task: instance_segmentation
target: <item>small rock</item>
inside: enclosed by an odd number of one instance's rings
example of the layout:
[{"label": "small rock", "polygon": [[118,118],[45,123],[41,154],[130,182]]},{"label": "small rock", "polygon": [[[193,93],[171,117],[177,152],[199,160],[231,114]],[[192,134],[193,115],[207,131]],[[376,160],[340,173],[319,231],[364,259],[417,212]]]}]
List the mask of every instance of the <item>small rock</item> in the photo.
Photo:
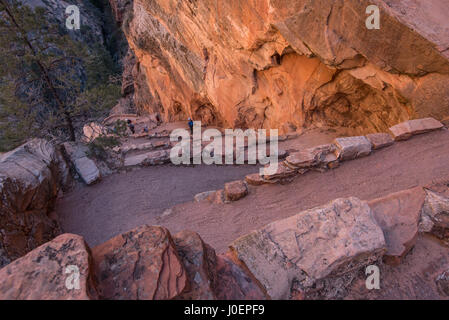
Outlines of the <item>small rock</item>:
[{"label": "small rock", "polygon": [[366,137],[362,136],[358,136],[355,137],[336,138],[334,143],[337,147],[336,154],[340,161],[350,160],[369,155],[371,152],[371,143]]},{"label": "small rock", "polygon": [[98,281],[98,291],[101,299],[124,300],[166,300],[179,297],[187,288],[188,284],[187,274],[182,262],[177,253],[175,245],[167,229],[162,227],[145,225],[115,237],[92,249],[92,253],[95,263],[95,270]]},{"label": "small rock", "polygon": [[264,174],[263,178],[266,180],[282,179],[294,176],[295,175],[297,171],[294,169],[292,169],[286,165],[282,162],[278,163],[278,169],[273,173],[268,173]]},{"label": "small rock", "polygon": [[225,197],[225,193],[223,189],[220,189],[219,191],[218,189],[213,197],[213,201],[212,202],[216,204],[223,204],[229,202]]},{"label": "small rock", "polygon": [[91,185],[99,181],[101,177],[100,172],[94,161],[86,157],[80,157],[82,158],[75,159],[74,164],[76,170],[82,179],[87,185]]},{"label": "small rock", "polygon": [[244,197],[248,194],[248,190],[247,186],[245,182],[241,180],[237,180],[237,181],[230,182],[225,184],[224,193],[225,191],[225,199],[231,201],[236,201]]},{"label": "small rock", "polygon": [[90,123],[85,125],[84,124],[83,130],[84,138],[86,142],[90,142],[103,135],[107,135],[107,129],[103,126],[100,124],[93,122]]},{"label": "small rock", "polygon": [[339,161],[337,156],[333,153],[328,153],[321,161],[321,165],[326,168],[331,169],[333,169],[339,167]]},{"label": "small rock", "polygon": [[371,142],[373,150],[377,150],[394,144],[394,141],[390,134],[384,133],[373,133],[375,134],[370,134],[366,135],[366,138]]},{"label": "small rock", "polygon": [[336,146],[333,144],[324,144],[326,145],[322,145],[312,148],[310,148],[310,152],[315,155],[316,162],[320,167],[324,169],[333,168],[337,167],[339,163],[338,157],[335,154]]},{"label": "small rock", "polygon": [[449,246],[449,199],[438,194],[432,191],[425,189],[426,196],[422,211],[421,219],[419,225],[419,231],[433,234],[438,238],[442,240]]},{"label": "small rock", "polygon": [[391,194],[385,197],[373,200],[368,203],[378,224],[382,229],[384,233],[387,246],[387,251],[384,257],[385,263],[392,265],[398,265],[406,254],[414,247],[418,234],[418,223],[420,219],[421,211],[424,203],[425,193],[421,187],[411,189]]},{"label": "small rock", "polygon": [[216,191],[217,190],[212,190],[214,191],[208,191],[197,194],[194,197],[195,202],[200,202],[206,200],[210,200],[213,195],[215,195]]},{"label": "small rock", "polygon": [[262,185],[268,182],[258,173],[254,173],[254,174],[247,175],[245,178],[245,180],[249,185],[258,186]]},{"label": "small rock", "polygon": [[[278,153],[278,159],[285,159],[288,155],[288,151],[284,149],[278,149],[277,155]],[[268,154],[269,156],[269,153]]]},{"label": "small rock", "polygon": [[409,139],[411,136],[436,130],[443,128],[445,126],[440,122],[433,118],[425,118],[421,119],[410,120],[396,125],[390,128],[390,132],[391,131],[396,141],[405,140]]},{"label": "small rock", "polygon": [[[21,258],[14,261],[0,270],[0,300],[84,300],[95,299],[98,297],[93,278],[92,260],[89,248],[81,236],[70,234],[63,234],[41,246],[33,250]],[[79,274],[79,281],[76,281],[76,274]],[[73,282],[68,278],[73,274]]]},{"label": "small rock", "polygon": [[121,152],[121,148],[118,146],[115,147],[114,148],[113,146],[112,151],[116,153],[120,153]]},{"label": "small rock", "polygon": [[165,209],[164,212],[162,212],[161,216],[162,218],[170,216],[173,212],[173,209],[171,208],[167,208],[169,209]]}]

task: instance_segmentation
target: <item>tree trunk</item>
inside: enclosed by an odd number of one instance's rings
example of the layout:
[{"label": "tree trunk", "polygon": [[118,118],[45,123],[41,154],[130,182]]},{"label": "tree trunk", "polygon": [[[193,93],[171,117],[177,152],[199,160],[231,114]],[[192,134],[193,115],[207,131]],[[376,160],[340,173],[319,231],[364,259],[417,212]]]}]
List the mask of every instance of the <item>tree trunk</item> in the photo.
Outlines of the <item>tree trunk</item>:
[{"label": "tree trunk", "polygon": [[21,28],[16,19],[13,13],[10,9],[8,5],[4,0],[0,0],[0,2],[5,8],[6,12],[15,26],[22,35],[23,40],[28,47],[31,51],[34,57],[36,63],[39,67],[43,75],[44,80],[52,93],[58,106],[59,111],[64,113],[64,117],[71,141],[75,141],[75,131],[73,126],[73,122],[69,112],[66,109],[63,102],[60,98],[53,84],[49,75],[48,68],[39,60],[37,56],[37,52],[33,45],[30,41],[25,31]]}]

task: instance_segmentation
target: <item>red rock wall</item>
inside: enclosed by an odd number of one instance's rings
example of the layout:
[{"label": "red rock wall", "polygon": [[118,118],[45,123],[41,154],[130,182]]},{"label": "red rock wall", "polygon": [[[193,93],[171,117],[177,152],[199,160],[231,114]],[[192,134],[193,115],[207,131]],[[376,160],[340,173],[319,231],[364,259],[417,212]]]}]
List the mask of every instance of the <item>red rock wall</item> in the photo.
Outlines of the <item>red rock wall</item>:
[{"label": "red rock wall", "polygon": [[[184,120],[190,116],[204,123],[234,127],[277,128],[284,132],[314,125],[343,126],[353,128],[355,132],[367,132],[384,131],[390,126],[406,119],[431,116],[440,119],[449,115],[449,24],[447,19],[449,8],[444,0],[426,2],[414,0],[375,1],[359,0],[281,0],[217,1],[137,0],[126,6],[119,0],[110,0],[138,61],[134,67],[135,81],[135,99],[138,109],[150,112],[160,112],[165,120]],[[365,25],[367,6],[374,3],[381,7],[381,30],[368,30]]]}]

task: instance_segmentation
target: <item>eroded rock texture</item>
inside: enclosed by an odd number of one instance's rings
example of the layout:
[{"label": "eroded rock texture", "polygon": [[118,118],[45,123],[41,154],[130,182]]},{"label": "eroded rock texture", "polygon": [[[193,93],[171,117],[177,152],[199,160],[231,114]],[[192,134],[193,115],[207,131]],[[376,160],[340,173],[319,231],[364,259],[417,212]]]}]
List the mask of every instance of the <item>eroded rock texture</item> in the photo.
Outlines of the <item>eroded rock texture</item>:
[{"label": "eroded rock texture", "polygon": [[[236,127],[279,128],[282,133],[313,125],[326,125],[352,127],[355,132],[366,132],[386,131],[388,127],[405,120],[430,116],[440,119],[449,115],[449,24],[447,19],[449,8],[445,0],[424,1],[412,0],[274,0],[218,1],[136,0],[132,1],[111,0],[117,19],[122,23],[129,43],[136,56],[135,75],[135,102],[141,110],[160,113],[165,120],[185,120],[189,115],[207,124]],[[367,5],[376,4],[381,10],[381,30],[368,30],[365,25]]]},{"label": "eroded rock texture", "polygon": [[49,216],[55,200],[61,187],[67,184],[69,177],[68,169],[60,154],[51,144],[44,140],[35,139],[0,157],[0,267],[20,257],[40,245],[52,239],[61,232],[58,223]]},{"label": "eroded rock texture", "polygon": [[276,299],[287,299],[298,295],[309,298],[337,298],[343,296],[346,288],[351,282],[360,268],[375,262],[385,253],[386,244],[382,229],[378,225],[367,203],[355,198],[337,199],[324,206],[307,210],[285,219],[276,221],[262,228],[236,240],[231,244],[231,248],[239,259],[245,263],[248,268],[264,287],[271,298]]},{"label": "eroded rock texture", "polygon": [[186,271],[180,259],[168,230],[162,227],[152,226],[142,226],[133,230],[115,237],[93,249],[93,255],[95,262],[95,270],[99,284],[98,288],[101,299],[122,299],[153,300],[163,300],[176,298],[188,288],[188,280]]},{"label": "eroded rock texture", "polygon": [[51,241],[39,247],[0,270],[0,300],[82,300],[96,299],[97,295],[93,273],[92,261],[90,250],[82,237],[77,235],[69,234],[63,234]]}]

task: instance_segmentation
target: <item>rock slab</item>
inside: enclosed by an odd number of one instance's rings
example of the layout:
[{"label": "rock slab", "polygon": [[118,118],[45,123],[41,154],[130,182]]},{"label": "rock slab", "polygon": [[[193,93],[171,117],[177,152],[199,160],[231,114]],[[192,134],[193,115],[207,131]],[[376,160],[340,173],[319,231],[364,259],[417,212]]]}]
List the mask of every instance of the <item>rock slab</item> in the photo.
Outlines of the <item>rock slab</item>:
[{"label": "rock slab", "polygon": [[406,140],[415,135],[424,133],[440,129],[444,127],[442,123],[437,120],[433,118],[426,118],[420,119],[410,120],[396,125],[390,128],[390,130],[394,137],[396,141]]},{"label": "rock slab", "polygon": [[375,134],[370,134],[366,135],[366,138],[371,142],[373,151],[374,150],[376,150],[387,147],[394,144],[394,141],[390,134],[384,133],[373,133]]},{"label": "rock slab", "polygon": [[377,222],[382,229],[384,233],[387,246],[387,251],[384,257],[384,261],[388,264],[393,265],[398,265],[406,254],[414,247],[418,234],[418,226],[424,201],[426,195],[422,187],[415,188],[391,194],[385,197],[373,200],[368,203],[372,211]]},{"label": "rock slab", "polygon": [[100,172],[94,161],[90,159],[87,157],[82,157],[80,158],[79,158],[74,161],[75,169],[82,179],[87,185],[91,185],[99,181],[101,177]]},{"label": "rock slab", "polygon": [[422,232],[430,233],[434,235],[446,243],[446,245],[449,245],[449,199],[435,192],[425,189],[426,196],[422,211],[421,219],[419,223],[419,231]]},{"label": "rock slab", "polygon": [[[376,222],[367,203],[356,198],[336,199],[324,206],[305,211],[286,219],[274,222],[234,241],[230,247],[264,287],[271,298],[276,299],[286,299],[290,297],[292,286],[296,286],[302,291],[312,296],[317,294],[321,297],[332,298],[338,297],[348,283],[328,285],[340,277],[352,279],[351,275],[364,266],[370,264],[382,257],[386,249],[385,239],[382,231]],[[320,288],[318,293],[313,293],[313,287]]]},{"label": "rock slab", "polygon": [[178,254],[174,243],[167,229],[162,227],[145,225],[113,238],[106,242],[92,249],[95,266],[95,271],[99,283],[98,288],[99,294],[101,299],[124,300],[163,300],[172,299],[180,296],[188,286],[188,281],[186,271]]},{"label": "rock slab", "polygon": [[14,261],[7,266],[0,270],[0,300],[83,300],[96,299],[97,295],[93,273],[92,260],[89,249],[84,240],[81,236],[70,234],[63,234],[51,241],[35,249],[23,257]]},{"label": "rock slab", "polygon": [[362,136],[358,136],[356,137],[352,137],[336,138],[334,142],[337,148],[336,153],[337,157],[342,161],[358,158],[369,155],[371,152],[371,143],[366,137]]}]

